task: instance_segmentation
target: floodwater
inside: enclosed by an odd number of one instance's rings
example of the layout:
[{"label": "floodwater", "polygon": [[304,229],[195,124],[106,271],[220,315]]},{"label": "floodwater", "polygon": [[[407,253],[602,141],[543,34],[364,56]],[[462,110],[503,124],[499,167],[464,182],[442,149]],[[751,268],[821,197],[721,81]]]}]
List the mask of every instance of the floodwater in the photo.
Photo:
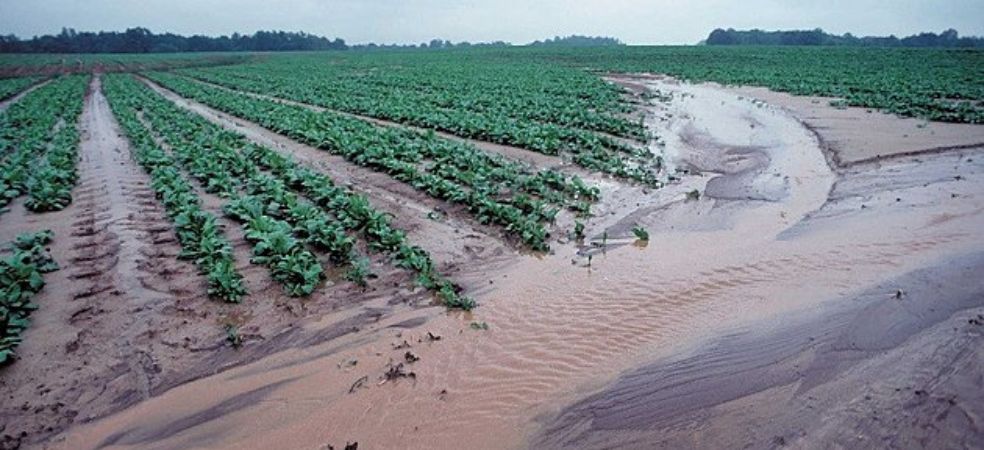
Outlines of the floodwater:
[{"label": "floodwater", "polygon": [[[54,448],[325,448],[358,441],[360,448],[523,448],[547,420],[568,405],[604,388],[621,373],[693,349],[706,340],[735,329],[770,330],[791,314],[809,311],[817,313],[876,284],[956,254],[984,250],[982,159],[959,154],[923,155],[919,162],[904,159],[832,172],[816,136],[787,111],[742,98],[724,89],[640,78],[650,88],[674,94],[670,103],[653,102],[654,124],[676,166],[696,169],[680,185],[649,193],[645,201],[662,207],[589,222],[589,242],[556,245],[554,254],[525,258],[502,270],[471,269],[471,292],[482,305],[472,313],[428,310],[429,321],[406,321],[420,311],[385,318],[355,334],[314,346],[283,351],[250,364],[184,384],[113,415],[75,428],[51,443]],[[648,245],[631,245],[631,225],[645,226],[651,234]],[[693,187],[703,192],[700,200],[688,200],[683,193]],[[593,246],[610,229],[604,246]]]}]

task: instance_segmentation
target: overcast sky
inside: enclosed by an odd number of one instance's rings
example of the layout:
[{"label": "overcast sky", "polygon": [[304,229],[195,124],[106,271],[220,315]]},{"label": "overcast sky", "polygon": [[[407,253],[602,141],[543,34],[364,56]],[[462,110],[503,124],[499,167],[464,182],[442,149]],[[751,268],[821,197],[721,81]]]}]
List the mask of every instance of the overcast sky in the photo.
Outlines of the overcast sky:
[{"label": "overcast sky", "polygon": [[63,26],[83,30],[120,30],[139,25],[157,32],[218,35],[269,29],[301,31],[346,39],[349,43],[382,42],[416,43],[435,38],[472,42],[498,40],[521,43],[556,35],[579,34],[615,36],[631,44],[691,44],[703,39],[714,28],[812,29],[818,27],[837,34],[851,32],[857,35],[906,35],[921,31],[941,31],[952,26],[963,35],[984,35],[984,0],[565,0],[510,0],[488,1],[464,0],[7,0],[0,0],[0,34],[15,34],[22,37],[58,32]]}]

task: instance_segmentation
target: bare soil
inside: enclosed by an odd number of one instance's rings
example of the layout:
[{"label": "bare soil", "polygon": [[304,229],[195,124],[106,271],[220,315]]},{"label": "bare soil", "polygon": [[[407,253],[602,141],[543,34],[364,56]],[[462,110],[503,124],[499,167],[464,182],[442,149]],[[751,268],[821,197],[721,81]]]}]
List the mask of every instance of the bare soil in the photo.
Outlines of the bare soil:
[{"label": "bare soil", "polygon": [[878,159],[965,148],[984,147],[984,125],[934,122],[912,118],[905,118],[875,110],[857,107],[836,108],[829,105],[834,98],[793,95],[756,87],[741,87],[728,90],[765,103],[787,109],[821,137],[838,164],[842,166]]}]

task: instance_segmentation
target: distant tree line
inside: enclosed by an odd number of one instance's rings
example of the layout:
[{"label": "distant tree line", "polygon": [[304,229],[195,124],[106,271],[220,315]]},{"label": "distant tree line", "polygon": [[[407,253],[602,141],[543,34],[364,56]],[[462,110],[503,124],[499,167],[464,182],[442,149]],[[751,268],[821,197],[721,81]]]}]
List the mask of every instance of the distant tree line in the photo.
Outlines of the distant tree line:
[{"label": "distant tree line", "polygon": [[57,35],[37,36],[28,40],[22,40],[13,35],[0,36],[0,53],[144,53],[270,51],[331,50],[344,50],[348,48],[344,40],[337,38],[333,40],[303,32],[259,31],[251,35],[234,34],[230,36],[209,37],[200,35],[184,36],[171,33],[156,34],[145,28],[129,28],[123,32],[78,32],[70,28],[65,28]]},{"label": "distant tree line", "polygon": [[[235,33],[230,36],[211,37],[202,35],[184,36],[171,33],[156,34],[146,28],[136,27],[120,32],[79,32],[71,28],[63,28],[59,34],[39,36],[23,40],[14,35],[0,36],[0,53],[163,53],[196,52],[283,51],[358,50],[388,50],[486,48],[511,47],[512,43],[500,41],[475,43],[465,42],[454,43],[447,40],[436,39],[418,44],[380,44],[372,43],[350,46],[340,38],[332,39],[302,32],[268,31],[258,31],[252,35]],[[532,42],[527,46],[591,47],[624,45],[620,40],[610,37],[597,37],[572,35]]]},{"label": "distant tree line", "polygon": [[619,40],[612,37],[571,35],[566,37],[561,37],[557,36],[552,39],[547,39],[543,41],[536,41],[528,45],[535,47],[547,47],[551,46],[564,47],[592,47],[615,46],[626,45]]},{"label": "distant tree line", "polygon": [[857,37],[849,33],[840,36],[827,33],[820,28],[812,30],[768,31],[756,29],[751,30],[715,29],[705,41],[707,45],[781,45],[832,46],[910,47],[984,48],[984,37],[960,37],[956,30],[949,29],[939,34],[928,32],[901,38],[895,36],[881,37]]},{"label": "distant tree line", "polygon": [[[419,44],[378,44],[374,43],[354,45],[349,48],[356,50],[399,50],[422,49],[451,49],[474,48],[489,48],[510,47],[514,45],[508,42],[500,41],[473,43],[467,41],[455,43],[448,40],[435,39],[428,42],[423,42]],[[616,38],[608,37],[599,37],[572,35],[570,36],[549,38],[543,41],[538,40],[526,45],[531,47],[552,46],[581,47],[616,46],[624,44]]]},{"label": "distant tree line", "polygon": [[485,48],[508,47],[512,46],[511,43],[500,41],[476,43],[472,43],[466,41],[455,43],[448,40],[434,39],[428,42],[423,42],[419,44],[379,44],[373,43],[353,45],[349,47],[354,50],[402,50],[425,49],[445,49],[468,48]]}]

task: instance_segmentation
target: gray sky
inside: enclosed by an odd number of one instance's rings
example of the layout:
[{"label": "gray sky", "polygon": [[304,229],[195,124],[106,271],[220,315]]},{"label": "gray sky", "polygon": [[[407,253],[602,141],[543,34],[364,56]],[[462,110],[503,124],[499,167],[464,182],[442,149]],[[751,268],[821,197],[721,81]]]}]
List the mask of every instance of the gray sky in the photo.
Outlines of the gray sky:
[{"label": "gray sky", "polygon": [[780,29],[809,29],[820,27],[837,34],[851,32],[857,35],[906,35],[921,31],[941,31],[952,26],[963,35],[984,35],[984,0],[542,0],[510,0],[488,1],[464,0],[107,0],[0,0],[0,34],[14,33],[22,37],[58,32],[63,26],[84,30],[119,30],[140,25],[157,32],[218,35],[269,29],[303,31],[346,39],[349,43],[380,42],[419,42],[435,38],[472,42],[498,40],[523,43],[556,35],[579,34],[615,36],[631,44],[688,44],[697,42],[717,27]]}]

